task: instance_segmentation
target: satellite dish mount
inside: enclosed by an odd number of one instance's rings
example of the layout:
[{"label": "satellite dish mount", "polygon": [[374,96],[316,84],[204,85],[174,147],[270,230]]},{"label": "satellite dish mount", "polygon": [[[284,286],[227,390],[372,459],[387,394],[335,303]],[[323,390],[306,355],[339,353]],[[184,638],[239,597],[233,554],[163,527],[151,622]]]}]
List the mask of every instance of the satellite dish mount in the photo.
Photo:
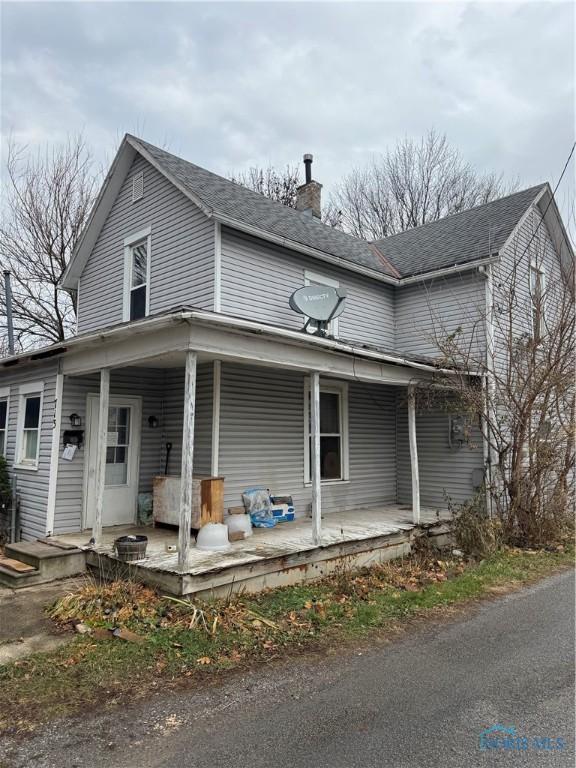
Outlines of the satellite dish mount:
[{"label": "satellite dish mount", "polygon": [[322,285],[309,285],[298,289],[290,296],[289,305],[294,311],[307,317],[306,322],[302,330],[311,333],[308,329],[311,323],[315,324],[314,334],[323,337],[327,336],[330,322],[342,314],[345,308],[345,302],[347,294],[345,289]]}]

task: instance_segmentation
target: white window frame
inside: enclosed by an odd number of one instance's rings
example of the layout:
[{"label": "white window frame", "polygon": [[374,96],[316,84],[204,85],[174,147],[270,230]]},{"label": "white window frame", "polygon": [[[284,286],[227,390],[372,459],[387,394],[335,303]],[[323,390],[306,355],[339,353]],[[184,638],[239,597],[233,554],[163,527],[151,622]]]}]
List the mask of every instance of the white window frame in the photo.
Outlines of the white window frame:
[{"label": "white window frame", "polygon": [[528,274],[530,301],[530,319],[532,331],[532,337],[536,338],[535,334],[534,315],[536,307],[534,290],[532,282],[532,277],[534,273],[540,275],[540,287],[541,291],[540,302],[540,326],[538,338],[541,338],[545,329],[546,314],[545,309],[546,281],[546,273],[544,267],[531,260]]},{"label": "white window frame", "polygon": [[147,254],[146,271],[147,269],[145,312],[145,316],[149,315],[150,303],[150,287],[151,265],[151,227],[149,226],[141,230],[130,235],[124,239],[124,282],[123,305],[123,321],[130,321],[130,303],[132,288],[132,275],[133,267],[132,248],[141,242],[146,241],[147,249]]},{"label": "white window frame", "polygon": [[7,447],[8,433],[10,413],[10,387],[0,388],[0,401],[6,401],[6,423],[4,429],[0,429],[0,433],[4,431],[4,440],[3,451],[0,451],[0,455],[7,456]]},{"label": "white window frame", "polygon": [[[348,483],[350,479],[349,464],[349,433],[348,410],[348,399],[349,391],[348,382],[320,380],[320,393],[326,392],[339,395],[340,438],[341,444],[341,477],[334,479],[322,479],[320,484],[325,485]],[[304,485],[309,486],[313,483],[310,474],[310,435],[309,431],[310,421],[310,380],[307,376],[305,380],[304,393]]]},{"label": "white window frame", "polygon": [[[309,270],[305,270],[304,275],[304,285],[307,286],[314,284],[326,285],[327,287],[339,288],[340,284],[338,280],[329,277],[323,274],[315,272]],[[338,338],[339,332],[339,318],[335,318],[328,324],[328,333],[335,338]]]},{"label": "white window frame", "polygon": [[[25,384],[21,384],[19,388],[19,402],[16,445],[14,468],[23,470],[34,471],[38,471],[42,429],[43,406],[44,400],[44,382],[30,382]],[[36,457],[32,460],[23,458],[24,440],[24,424],[26,400],[30,397],[40,397],[39,411],[38,434]]]}]

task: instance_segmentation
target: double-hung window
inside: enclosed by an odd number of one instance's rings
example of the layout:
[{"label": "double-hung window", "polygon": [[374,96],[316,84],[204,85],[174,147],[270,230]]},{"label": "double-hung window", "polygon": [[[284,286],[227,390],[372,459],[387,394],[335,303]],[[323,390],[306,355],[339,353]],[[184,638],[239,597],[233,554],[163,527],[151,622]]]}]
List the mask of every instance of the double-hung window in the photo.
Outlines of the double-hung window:
[{"label": "double-hung window", "polygon": [[149,313],[150,289],[151,243],[151,229],[149,227],[126,238],[124,242],[125,254],[124,289],[124,310],[123,315],[126,322],[143,318]]},{"label": "double-hung window", "polygon": [[541,337],[544,331],[545,314],[544,313],[545,287],[545,275],[544,270],[535,264],[531,264],[530,269],[530,288],[531,302],[532,330],[533,338],[537,340]]},{"label": "double-hung window", "polygon": [[[305,269],[304,278],[304,282],[307,287],[311,285],[316,286],[327,286],[335,288],[339,288],[339,281],[321,274],[306,270]],[[338,337],[339,323],[338,318],[335,318],[329,323],[327,333],[336,338]],[[310,320],[306,329],[311,333],[315,333],[317,329],[316,321]]]},{"label": "double-hung window", "polygon": [[0,390],[0,455],[6,455],[7,435],[9,408],[9,391],[6,387]]},{"label": "double-hung window", "polygon": [[[321,383],[320,394],[320,474],[322,483],[349,480],[348,453],[348,388],[346,382]],[[312,449],[310,391],[309,383],[307,380],[305,390],[305,482],[310,484],[312,475]]]},{"label": "double-hung window", "polygon": [[30,384],[20,386],[20,397],[18,419],[16,462],[17,466],[29,469],[37,469],[39,456],[43,395],[43,383]]}]

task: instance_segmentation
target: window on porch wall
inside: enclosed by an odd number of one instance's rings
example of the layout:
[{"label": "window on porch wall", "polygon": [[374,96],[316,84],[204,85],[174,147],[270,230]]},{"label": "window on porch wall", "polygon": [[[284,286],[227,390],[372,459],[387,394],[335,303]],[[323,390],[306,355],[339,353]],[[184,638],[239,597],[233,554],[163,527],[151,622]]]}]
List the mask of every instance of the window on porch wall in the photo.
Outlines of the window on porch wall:
[{"label": "window on porch wall", "polygon": [[[320,472],[321,480],[326,482],[344,480],[348,478],[347,391],[346,383],[332,386],[321,386],[320,397]],[[307,436],[305,464],[305,482],[311,482],[312,472],[312,447],[310,390],[307,384],[306,393],[306,422]]]}]

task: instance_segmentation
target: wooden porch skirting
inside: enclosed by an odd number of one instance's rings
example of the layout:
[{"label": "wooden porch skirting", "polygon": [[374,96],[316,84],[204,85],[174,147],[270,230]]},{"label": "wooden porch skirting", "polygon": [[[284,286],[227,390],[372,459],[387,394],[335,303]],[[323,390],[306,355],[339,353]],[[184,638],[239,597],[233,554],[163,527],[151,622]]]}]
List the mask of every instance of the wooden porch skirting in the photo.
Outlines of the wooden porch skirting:
[{"label": "wooden porch skirting", "polygon": [[[350,511],[328,514],[322,520],[322,540],[319,546],[313,545],[311,519],[304,518],[269,529],[255,529],[253,536],[246,540],[233,543],[230,551],[212,553],[191,549],[188,568],[182,574],[177,567],[177,554],[166,552],[166,543],[177,543],[177,531],[158,528],[117,527],[104,530],[103,544],[96,551],[85,545],[87,564],[105,578],[128,578],[140,581],[172,595],[196,595],[200,597],[221,597],[237,591],[256,592],[263,589],[316,580],[342,567],[357,568],[408,555],[417,536],[428,536],[440,544],[448,543],[450,535],[449,514],[444,511],[422,509],[420,526],[414,526],[409,508],[397,504],[375,509]],[[150,537],[146,560],[129,563],[120,562],[111,550],[115,537],[128,533],[144,533]],[[70,534],[58,538],[80,545],[85,534]]]}]

